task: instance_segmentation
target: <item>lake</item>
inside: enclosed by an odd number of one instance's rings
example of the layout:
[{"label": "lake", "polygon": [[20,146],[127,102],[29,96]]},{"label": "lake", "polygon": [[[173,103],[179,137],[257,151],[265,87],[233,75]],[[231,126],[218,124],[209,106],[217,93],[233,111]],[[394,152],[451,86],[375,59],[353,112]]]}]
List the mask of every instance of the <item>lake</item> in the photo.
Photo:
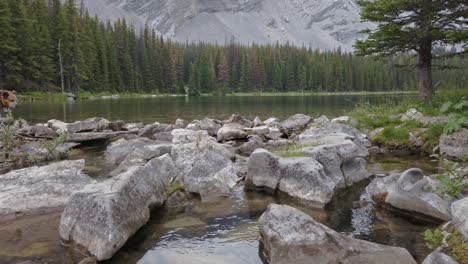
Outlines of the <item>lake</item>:
[{"label": "lake", "polygon": [[413,95],[391,95],[346,95],[300,96],[235,96],[217,97],[213,96],[193,97],[165,97],[114,99],[80,100],[73,102],[60,102],[49,100],[44,100],[32,102],[20,102],[20,106],[14,112],[14,116],[23,118],[31,123],[45,122],[51,119],[55,119],[70,122],[98,116],[113,120],[123,120],[127,122],[137,122],[152,123],[156,121],[163,123],[172,123],[179,117],[187,120],[200,119],[205,117],[225,119],[235,112],[251,118],[259,116],[263,119],[271,117],[285,118],[300,112],[312,116],[325,115],[333,117],[345,114],[357,105],[362,103],[377,104],[396,102]]}]

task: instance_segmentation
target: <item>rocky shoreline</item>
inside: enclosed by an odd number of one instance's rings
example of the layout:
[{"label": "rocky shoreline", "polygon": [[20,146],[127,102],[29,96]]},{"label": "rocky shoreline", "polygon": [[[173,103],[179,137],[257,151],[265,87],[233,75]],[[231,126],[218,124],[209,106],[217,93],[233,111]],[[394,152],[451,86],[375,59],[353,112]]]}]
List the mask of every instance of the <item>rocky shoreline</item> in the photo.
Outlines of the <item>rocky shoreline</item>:
[{"label": "rocky shoreline", "polygon": [[[342,117],[331,120],[324,116],[314,118],[299,113],[285,120],[270,118],[264,121],[257,117],[253,120],[234,114],[227,121],[207,118],[190,122],[179,119],[173,124],[152,124],[112,122],[102,118],[93,118],[72,123],[50,120],[46,124],[28,125],[14,120],[10,123],[22,143],[14,145],[0,168],[6,174],[0,175],[0,193],[5,194],[0,199],[0,217],[7,218],[63,211],[59,229],[61,238],[83,247],[99,261],[109,259],[149,220],[151,211],[168,203],[177,204],[198,197],[204,202],[230,198],[235,186],[243,185],[246,190],[285,194],[305,206],[322,208],[329,204],[336,193],[372,176],[366,171],[369,150],[373,148],[367,136],[347,124],[349,117]],[[291,255],[280,253],[286,249],[292,252],[301,248],[304,257],[320,258],[321,263],[357,263],[387,263],[389,256],[398,257],[401,263],[416,263],[406,249],[388,247],[343,236],[317,223],[297,209],[272,204],[259,221],[265,258],[271,263],[304,263],[305,259],[300,260]],[[438,183],[417,169],[411,169],[405,172],[384,177],[374,177],[367,189],[370,202],[406,216],[443,223],[448,222],[467,238],[468,198],[456,200],[437,193]],[[107,144],[103,158],[113,167],[107,178],[96,180],[84,173],[84,160],[67,160],[49,163],[55,159],[66,159],[68,150],[94,144]],[[425,263],[442,263],[432,259],[439,259],[442,252],[435,252]],[[446,144],[446,150],[453,146],[460,153],[460,145]],[[326,250],[319,246],[329,242]],[[32,163],[44,166],[29,167]],[[47,142],[55,142],[54,149]],[[319,253],[328,251],[334,254]]]}]

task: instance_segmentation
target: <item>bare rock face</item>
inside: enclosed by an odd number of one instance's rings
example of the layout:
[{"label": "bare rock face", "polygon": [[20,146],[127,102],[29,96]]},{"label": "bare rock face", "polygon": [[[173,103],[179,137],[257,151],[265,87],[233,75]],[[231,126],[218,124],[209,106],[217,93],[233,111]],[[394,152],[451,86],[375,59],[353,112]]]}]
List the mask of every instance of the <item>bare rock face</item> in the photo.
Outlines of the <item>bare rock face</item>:
[{"label": "bare rock face", "polygon": [[452,217],[453,217],[452,222],[460,233],[466,238],[464,239],[468,239],[468,197],[465,198],[455,202],[451,205],[451,209]]},{"label": "bare rock face", "polygon": [[32,126],[20,129],[17,133],[23,136],[29,137],[38,138],[52,139],[58,137],[58,133],[55,131],[45,126],[39,125],[34,125],[36,126]]},{"label": "bare rock face", "polygon": [[46,166],[38,167],[33,167],[12,171],[6,174],[0,176],[0,193],[2,194],[0,200],[0,215],[26,215],[55,212],[62,210],[68,200],[74,192],[79,190],[88,184],[94,183],[94,180],[82,172],[85,164],[84,160],[77,160],[75,161],[64,161],[50,164]]},{"label": "bare rock face", "polygon": [[106,150],[104,155],[109,162],[119,163],[123,161],[131,152],[137,151],[142,154],[144,159],[149,160],[153,158],[158,157],[171,152],[172,144],[168,143],[163,143],[145,138],[137,138],[132,140],[120,139],[112,143]]},{"label": "bare rock face", "polygon": [[423,219],[443,222],[451,220],[450,205],[451,200],[436,193],[438,187],[438,183],[423,174],[420,169],[414,168],[408,170],[401,174],[396,174],[383,178],[375,179],[367,188],[369,195],[378,203],[385,205],[390,205],[392,210],[399,210],[403,213],[416,217],[427,216]]},{"label": "bare rock face", "polygon": [[440,152],[446,154],[451,157],[459,159],[468,154],[468,129],[464,129],[460,131],[450,135],[442,135],[440,139]]},{"label": "bare rock face", "polygon": [[175,166],[163,167],[157,157],[143,166],[136,166],[106,181],[89,185],[82,190],[74,194],[68,203],[63,213],[59,229],[61,238],[68,241],[73,241],[84,247],[100,261],[111,258],[125,243],[127,239],[131,236],[150,219],[150,209],[161,206],[167,198],[166,189],[169,185],[167,174],[177,174]]},{"label": "bare rock face", "polygon": [[237,178],[236,171],[233,161],[235,158],[235,153],[233,149],[221,144],[217,143],[215,139],[209,136],[206,131],[196,131],[177,129],[172,132],[173,138],[173,145],[171,154],[177,166],[181,170],[184,186],[188,192],[200,194],[203,201],[208,201],[216,199],[220,197],[229,196],[236,183]]},{"label": "bare rock face", "polygon": [[271,204],[263,215],[259,218],[261,239],[263,246],[263,254],[269,264],[280,264],[284,263],[295,264],[318,263],[322,264],[341,263],[345,264],[366,263],[395,264],[393,263],[411,264],[415,264],[416,262],[406,249],[402,248],[387,246],[356,239],[342,235],[317,222],[310,216],[290,206]]}]

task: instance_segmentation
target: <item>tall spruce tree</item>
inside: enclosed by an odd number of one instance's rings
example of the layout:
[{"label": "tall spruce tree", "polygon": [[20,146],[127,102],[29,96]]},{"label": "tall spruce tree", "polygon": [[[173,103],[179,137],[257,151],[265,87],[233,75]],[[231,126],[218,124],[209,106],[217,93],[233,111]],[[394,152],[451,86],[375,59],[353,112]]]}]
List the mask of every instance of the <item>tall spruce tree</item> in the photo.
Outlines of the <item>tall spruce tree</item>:
[{"label": "tall spruce tree", "polygon": [[368,39],[356,43],[357,52],[362,55],[369,55],[392,56],[403,53],[414,52],[418,54],[418,63],[419,89],[421,100],[430,101],[432,94],[432,66],[434,57],[432,52],[435,44],[439,45],[465,43],[468,39],[468,5],[466,0],[446,0],[442,1],[426,0],[359,0],[358,2],[362,9],[361,17],[365,20],[379,23],[375,30],[368,29],[364,32],[369,34]]}]

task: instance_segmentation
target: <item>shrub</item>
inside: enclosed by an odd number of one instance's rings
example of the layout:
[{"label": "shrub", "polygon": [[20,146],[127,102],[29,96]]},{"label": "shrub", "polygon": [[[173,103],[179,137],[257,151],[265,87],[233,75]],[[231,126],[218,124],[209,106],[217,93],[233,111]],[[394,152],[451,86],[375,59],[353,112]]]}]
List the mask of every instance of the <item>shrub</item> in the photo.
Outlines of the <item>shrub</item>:
[{"label": "shrub", "polygon": [[426,241],[426,245],[430,248],[433,249],[437,248],[442,245],[442,244],[444,237],[444,236],[441,230],[440,229],[436,229],[433,231],[429,229],[424,232],[424,240]]}]

